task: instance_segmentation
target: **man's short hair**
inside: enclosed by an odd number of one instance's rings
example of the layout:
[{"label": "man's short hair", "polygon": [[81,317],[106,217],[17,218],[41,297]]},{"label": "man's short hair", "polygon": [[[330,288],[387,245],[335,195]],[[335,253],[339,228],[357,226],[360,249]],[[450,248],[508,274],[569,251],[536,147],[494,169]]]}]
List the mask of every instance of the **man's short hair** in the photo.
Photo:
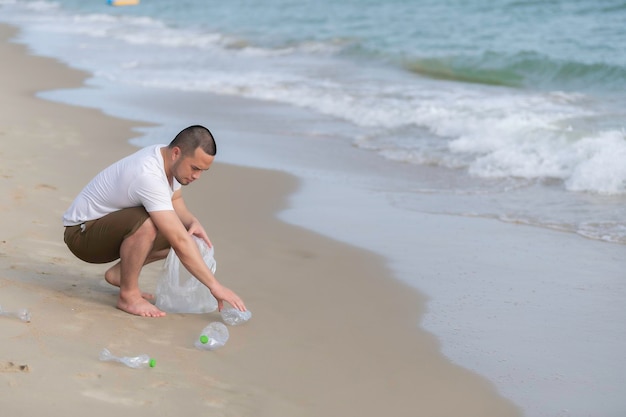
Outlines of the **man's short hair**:
[{"label": "man's short hair", "polygon": [[177,147],[181,149],[182,156],[186,157],[194,154],[195,150],[199,147],[208,155],[215,156],[217,150],[215,141],[213,135],[206,127],[199,125],[193,125],[184,129],[179,133],[175,137],[168,146],[170,149]]}]

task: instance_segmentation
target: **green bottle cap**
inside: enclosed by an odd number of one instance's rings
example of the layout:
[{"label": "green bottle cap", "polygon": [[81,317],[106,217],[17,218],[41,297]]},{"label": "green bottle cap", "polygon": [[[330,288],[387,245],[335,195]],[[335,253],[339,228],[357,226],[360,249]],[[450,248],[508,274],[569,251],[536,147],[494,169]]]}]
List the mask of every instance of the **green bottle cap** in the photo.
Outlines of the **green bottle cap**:
[{"label": "green bottle cap", "polygon": [[154,368],[156,365],[156,360],[153,358],[152,357],[149,361],[149,367]]},{"label": "green bottle cap", "polygon": [[209,340],[209,338],[205,335],[201,335],[200,338],[200,342],[203,344],[207,344]]}]

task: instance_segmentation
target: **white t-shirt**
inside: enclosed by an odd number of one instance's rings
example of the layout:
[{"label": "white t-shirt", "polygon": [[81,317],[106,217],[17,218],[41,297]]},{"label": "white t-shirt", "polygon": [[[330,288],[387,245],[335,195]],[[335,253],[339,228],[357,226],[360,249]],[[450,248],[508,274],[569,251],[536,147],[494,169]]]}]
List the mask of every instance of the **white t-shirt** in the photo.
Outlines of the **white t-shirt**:
[{"label": "white t-shirt", "polygon": [[172,197],[174,192],[180,188],[181,184],[174,178],[171,188],[164,170],[164,161],[160,151],[165,145],[153,145],[142,149],[113,164],[102,171],[86,185],[63,216],[63,226],[70,226],[77,225],[84,222],[97,219],[116,211],[126,208],[142,206],[149,212],[156,211],[173,210]]}]

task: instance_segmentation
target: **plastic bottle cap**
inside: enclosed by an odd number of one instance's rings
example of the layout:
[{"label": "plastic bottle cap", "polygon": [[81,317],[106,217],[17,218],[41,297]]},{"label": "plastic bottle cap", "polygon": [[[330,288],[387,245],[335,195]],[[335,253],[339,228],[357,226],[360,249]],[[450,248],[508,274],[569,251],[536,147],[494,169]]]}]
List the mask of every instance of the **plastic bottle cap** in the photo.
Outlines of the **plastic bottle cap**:
[{"label": "plastic bottle cap", "polygon": [[149,367],[154,368],[156,365],[156,360],[152,358],[149,361]]},{"label": "plastic bottle cap", "polygon": [[200,338],[200,342],[203,344],[207,344],[209,340],[209,338],[205,335],[201,335]]}]

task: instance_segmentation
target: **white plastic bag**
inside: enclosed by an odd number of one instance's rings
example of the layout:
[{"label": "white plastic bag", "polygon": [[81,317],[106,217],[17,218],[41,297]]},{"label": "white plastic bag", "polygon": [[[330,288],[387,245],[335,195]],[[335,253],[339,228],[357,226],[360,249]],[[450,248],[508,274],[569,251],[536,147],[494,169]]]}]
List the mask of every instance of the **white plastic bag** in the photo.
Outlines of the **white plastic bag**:
[{"label": "white plastic bag", "polygon": [[[163,311],[175,313],[206,313],[215,311],[217,308],[217,301],[213,296],[208,288],[188,272],[181,262],[173,249],[171,248],[164,265],[163,271],[157,283],[156,294],[156,306]],[[192,236],[196,243],[205,262],[211,271],[215,274],[216,266],[216,262],[213,257],[214,253],[214,249],[209,247],[202,239]]]}]

